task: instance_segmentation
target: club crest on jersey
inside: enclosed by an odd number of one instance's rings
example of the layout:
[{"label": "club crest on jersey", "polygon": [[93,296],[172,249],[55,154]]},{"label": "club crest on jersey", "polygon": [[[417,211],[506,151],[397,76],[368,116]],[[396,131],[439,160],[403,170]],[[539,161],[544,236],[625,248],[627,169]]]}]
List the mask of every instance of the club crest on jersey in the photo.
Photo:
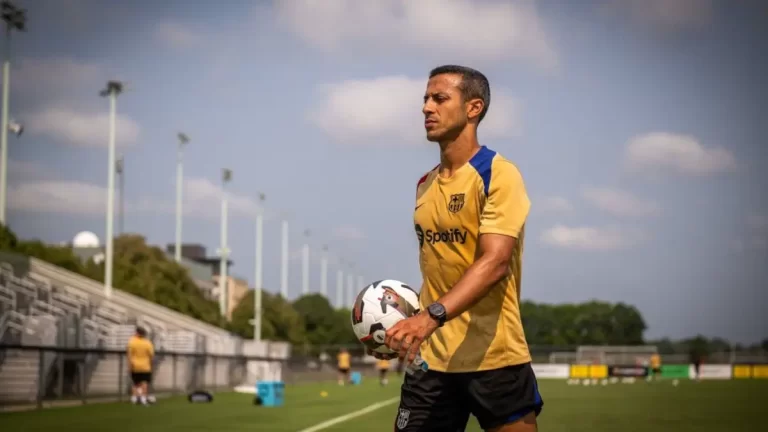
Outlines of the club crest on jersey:
[{"label": "club crest on jersey", "polygon": [[396,423],[397,428],[401,430],[405,428],[407,426],[409,419],[410,414],[410,410],[400,408]]},{"label": "club crest on jersey", "polygon": [[453,213],[457,213],[463,208],[465,201],[465,196],[464,192],[459,194],[455,194],[451,195],[448,205],[448,210]]}]

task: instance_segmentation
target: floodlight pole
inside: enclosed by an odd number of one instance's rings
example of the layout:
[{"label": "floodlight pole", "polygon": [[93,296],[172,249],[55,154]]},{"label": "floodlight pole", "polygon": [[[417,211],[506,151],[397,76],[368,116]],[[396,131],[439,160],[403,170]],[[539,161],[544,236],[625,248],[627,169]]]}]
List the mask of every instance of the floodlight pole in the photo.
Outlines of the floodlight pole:
[{"label": "floodlight pole", "polygon": [[220,256],[219,289],[219,303],[221,315],[226,318],[227,312],[228,292],[227,274],[229,251],[227,242],[228,230],[228,203],[226,185],[231,181],[232,175],[232,171],[228,169],[223,169],[222,180],[221,222],[221,247],[218,252]]},{"label": "floodlight pole", "polygon": [[354,274],[353,276],[354,268],[354,263],[349,263],[350,270],[347,276],[347,300],[346,304],[352,306],[354,301],[353,295],[354,287]]},{"label": "floodlight pole", "polygon": [[122,154],[117,160],[115,169],[117,174],[119,175],[119,188],[118,186],[120,196],[118,214],[118,235],[124,234],[124,182],[125,184],[124,175],[125,177],[124,168],[124,157]]},{"label": "floodlight pole", "polygon": [[115,149],[116,145],[115,140],[116,133],[115,129],[116,107],[117,96],[123,91],[123,83],[116,81],[109,81],[106,88],[99,93],[103,97],[109,97],[110,102],[108,156],[108,177],[107,194],[106,229],[105,266],[104,291],[107,298],[111,297],[113,286],[113,264],[114,234],[114,202],[115,184],[116,164]]},{"label": "floodlight pole", "polygon": [[182,209],[183,191],[183,150],[185,145],[189,142],[189,138],[183,133],[178,133],[177,162],[176,195],[176,219],[175,242],[174,257],[177,262],[181,262],[182,254],[182,229],[183,213]]},{"label": "floodlight pole", "polygon": [[310,256],[309,241],[310,231],[306,229],[304,233],[305,237],[305,242],[303,246],[302,255],[302,295],[306,295],[309,294],[309,262]]},{"label": "floodlight pole", "polygon": [[20,31],[26,31],[26,10],[18,8],[9,1],[2,1],[2,19],[6,24],[6,51],[3,66],[2,97],[2,109],[0,131],[0,224],[6,224],[7,169],[8,163],[8,126],[9,104],[10,59],[11,53],[11,34],[13,30]]},{"label": "floodlight pole", "polygon": [[255,263],[254,288],[254,341],[260,341],[262,332],[262,307],[263,253],[263,204],[266,196],[262,193],[259,198],[260,203],[258,211],[256,215],[256,240]]},{"label": "floodlight pole", "polygon": [[289,237],[288,239],[289,230],[287,218],[285,215],[282,224],[282,236],[281,267],[281,283],[280,292],[283,299],[288,300],[288,276],[289,254],[288,247],[289,249]]},{"label": "floodlight pole", "polygon": [[336,304],[337,308],[341,308],[344,303],[344,273],[343,269],[344,265],[344,261],[340,259],[339,266],[337,270],[337,275],[336,298]]},{"label": "floodlight pole", "polygon": [[328,269],[328,246],[324,245],[322,250],[321,263],[320,289],[321,295],[328,299],[328,289],[327,285]]},{"label": "floodlight pole", "polygon": [[[362,275],[358,275],[357,278],[357,289],[361,291],[364,286],[364,278]],[[352,296],[354,297],[354,290]]]}]

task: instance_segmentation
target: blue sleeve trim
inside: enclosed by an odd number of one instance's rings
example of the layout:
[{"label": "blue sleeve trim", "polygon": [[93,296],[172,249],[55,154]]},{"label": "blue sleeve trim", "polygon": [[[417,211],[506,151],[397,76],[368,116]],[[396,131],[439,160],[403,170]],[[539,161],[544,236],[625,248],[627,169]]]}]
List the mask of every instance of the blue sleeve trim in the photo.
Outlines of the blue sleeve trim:
[{"label": "blue sleeve trim", "polygon": [[483,146],[469,162],[477,172],[481,178],[483,182],[485,196],[487,197],[489,192],[491,180],[492,166],[492,161],[496,154],[496,152]]}]

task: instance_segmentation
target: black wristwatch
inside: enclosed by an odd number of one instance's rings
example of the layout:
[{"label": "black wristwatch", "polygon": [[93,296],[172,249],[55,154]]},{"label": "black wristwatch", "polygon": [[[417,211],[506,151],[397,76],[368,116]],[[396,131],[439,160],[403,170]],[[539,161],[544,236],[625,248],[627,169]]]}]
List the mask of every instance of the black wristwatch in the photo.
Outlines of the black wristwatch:
[{"label": "black wristwatch", "polygon": [[427,311],[431,318],[435,319],[438,323],[438,327],[442,327],[445,323],[447,315],[445,307],[441,304],[436,302],[427,307]]}]

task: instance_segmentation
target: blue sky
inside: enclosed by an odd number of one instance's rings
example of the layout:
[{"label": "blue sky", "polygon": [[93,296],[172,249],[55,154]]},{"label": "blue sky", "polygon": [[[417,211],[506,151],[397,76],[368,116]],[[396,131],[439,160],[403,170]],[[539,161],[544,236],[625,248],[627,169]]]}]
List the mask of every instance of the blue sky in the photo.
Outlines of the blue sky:
[{"label": "blue sky", "polygon": [[109,78],[125,79],[131,89],[118,98],[118,150],[126,159],[125,228],[161,245],[174,241],[175,135],[181,130],[192,138],[185,154],[186,187],[184,241],[205,243],[212,255],[219,243],[219,181],[221,167],[233,169],[230,238],[235,274],[253,281],[254,217],[258,192],[266,193],[265,287],[279,290],[280,216],[288,216],[291,226],[290,296],[299,294],[301,231],[311,230],[313,291],[319,288],[319,249],[326,243],[334,256],[329,284],[333,294],[339,259],[355,263],[354,272],[369,280],[394,277],[418,286],[417,244],[412,222],[415,182],[438,161],[438,150],[423,137],[420,103],[429,69],[443,63],[467,64],[483,71],[492,83],[490,114],[480,129],[480,141],[518,163],[533,203],[527,227],[523,298],[552,303],[597,299],[638,305],[649,323],[648,337],[684,337],[699,333],[750,342],[767,336],[763,306],[768,303],[768,201],[762,169],[768,162],[763,104],[768,96],[765,28],[757,17],[765,14],[760,2],[722,2],[703,0],[487,1],[273,2],[199,2],[110,2],[62,0],[55,2],[16,2],[29,8],[29,33],[14,34],[11,113],[27,127],[22,138],[9,137],[9,225],[21,235],[60,243],[87,229],[104,238],[107,166],[107,101],[97,95]]}]

